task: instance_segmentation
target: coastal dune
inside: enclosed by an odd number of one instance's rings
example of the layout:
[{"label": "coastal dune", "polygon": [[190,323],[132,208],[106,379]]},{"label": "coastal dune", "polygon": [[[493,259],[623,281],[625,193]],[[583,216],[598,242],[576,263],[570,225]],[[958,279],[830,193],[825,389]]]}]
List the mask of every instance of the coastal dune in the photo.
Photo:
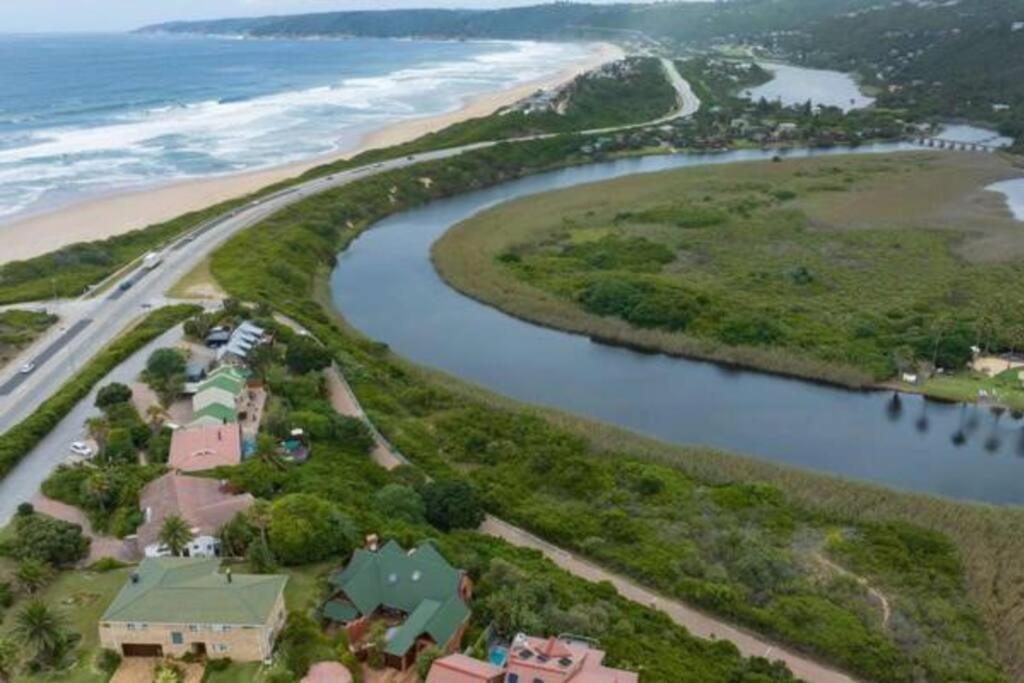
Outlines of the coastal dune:
[{"label": "coastal dune", "polygon": [[73,243],[102,239],[172,219],[182,214],[256,191],[265,186],[297,176],[318,165],[355,156],[365,151],[404,143],[468,119],[485,116],[526,97],[539,89],[556,87],[571,80],[580,74],[623,56],[622,50],[611,44],[595,42],[579,61],[548,77],[468,99],[457,111],[396,122],[365,135],[356,147],[303,161],[255,171],[171,183],[154,187],[111,194],[0,224],[0,263],[22,260],[43,254]]}]

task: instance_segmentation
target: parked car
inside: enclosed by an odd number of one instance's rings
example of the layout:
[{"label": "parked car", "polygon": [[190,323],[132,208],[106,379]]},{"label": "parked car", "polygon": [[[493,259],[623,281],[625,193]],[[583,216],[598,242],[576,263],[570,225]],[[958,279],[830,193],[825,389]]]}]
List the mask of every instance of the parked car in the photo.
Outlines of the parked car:
[{"label": "parked car", "polygon": [[28,374],[34,371],[35,367],[35,362],[29,362],[20,367],[20,374]]},{"label": "parked car", "polygon": [[77,455],[85,457],[89,457],[93,454],[93,450],[86,442],[76,441],[71,444],[70,448],[71,452]]}]

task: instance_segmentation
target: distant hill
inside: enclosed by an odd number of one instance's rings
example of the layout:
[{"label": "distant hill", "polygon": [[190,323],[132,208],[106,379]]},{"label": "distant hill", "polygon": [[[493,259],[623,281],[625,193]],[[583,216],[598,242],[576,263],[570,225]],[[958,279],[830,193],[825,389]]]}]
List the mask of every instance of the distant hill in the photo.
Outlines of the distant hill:
[{"label": "distant hill", "polygon": [[560,3],[494,10],[449,10],[437,9],[340,12],[194,22],[176,22],[144,27],[145,32],[229,34],[263,37],[335,36],[524,39],[609,38],[627,39],[640,33],[664,42],[698,46],[717,43],[743,43],[765,47],[793,62],[857,72],[865,82],[881,89],[880,105],[906,109],[922,116],[960,117],[989,122],[1024,142],[1024,2],[1007,0],[733,0],[722,2],[693,2],[599,5]]}]

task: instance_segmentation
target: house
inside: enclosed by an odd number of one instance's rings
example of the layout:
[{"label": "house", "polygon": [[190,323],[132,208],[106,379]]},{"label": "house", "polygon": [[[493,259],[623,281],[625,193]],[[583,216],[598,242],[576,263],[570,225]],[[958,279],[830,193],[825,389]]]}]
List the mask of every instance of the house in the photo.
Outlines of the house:
[{"label": "house", "polygon": [[148,557],[157,557],[169,555],[169,551],[158,539],[165,518],[175,515],[182,517],[192,526],[194,537],[185,552],[189,557],[213,557],[219,553],[218,530],[238,514],[248,509],[255,500],[250,494],[235,495],[225,491],[221,483],[216,480],[168,473],[146,485],[140,495],[140,504],[144,520],[136,532],[138,548]]},{"label": "house", "polygon": [[241,431],[238,423],[218,423],[208,426],[193,426],[177,429],[172,432],[168,464],[172,470],[182,472],[194,472],[212,469],[221,466],[231,466],[240,464],[242,452],[241,443]]},{"label": "house", "polygon": [[426,683],[503,683],[505,677],[503,669],[493,665],[464,655],[459,653],[455,653],[436,660],[429,671]]},{"label": "house", "polygon": [[186,382],[191,383],[197,383],[206,379],[208,367],[206,361],[196,360],[190,360],[186,365],[185,376],[186,374]]},{"label": "house", "polygon": [[505,666],[506,674],[504,683],[638,683],[639,677],[637,673],[606,667],[602,664],[606,653],[582,641],[564,637],[539,638],[518,634],[512,643]]},{"label": "house", "polygon": [[436,660],[429,673],[426,683],[639,683],[639,674],[603,666],[605,653],[592,647],[588,642],[568,637],[536,638],[519,633],[510,647],[507,657],[501,666],[476,660],[459,654],[451,655]]},{"label": "house", "polygon": [[401,670],[411,668],[422,650],[433,645],[450,654],[458,648],[470,616],[469,602],[472,592],[472,584],[465,572],[452,567],[432,544],[424,543],[407,553],[393,540],[378,549],[372,537],[368,548],[357,550],[348,565],[329,579],[333,594],[323,608],[324,619],[345,628],[359,656],[367,654],[368,648],[358,646],[376,622],[383,622],[388,626],[384,656],[387,666]]},{"label": "house", "polygon": [[271,655],[274,642],[285,621],[284,589],[289,577],[278,575],[233,575],[230,571],[219,573],[219,560],[188,558],[146,558],[137,568],[101,617],[99,631],[101,646],[127,657],[153,657],[193,655],[226,658],[241,662],[267,660]]},{"label": "house", "polygon": [[351,674],[347,668],[338,662],[326,661],[319,662],[311,666],[306,676],[302,679],[301,683],[352,683],[353,679]]},{"label": "house", "polygon": [[222,366],[213,371],[207,378],[198,385],[192,398],[193,420],[191,424],[199,426],[220,425],[237,422],[239,415],[239,404],[246,387],[246,375],[237,369],[229,366]]},{"label": "house", "polygon": [[211,348],[218,348],[227,344],[231,336],[231,332],[229,328],[217,326],[211,329],[204,339],[204,344]]},{"label": "house", "polygon": [[231,334],[226,344],[217,349],[217,357],[218,362],[239,362],[244,363],[253,347],[269,341],[266,331],[247,320],[239,325]]}]

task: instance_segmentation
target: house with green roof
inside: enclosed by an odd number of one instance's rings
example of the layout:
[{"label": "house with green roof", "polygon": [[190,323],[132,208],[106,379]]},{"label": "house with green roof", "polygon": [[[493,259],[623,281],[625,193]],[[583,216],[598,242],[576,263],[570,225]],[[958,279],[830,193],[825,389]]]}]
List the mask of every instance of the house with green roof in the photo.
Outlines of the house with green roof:
[{"label": "house with green roof", "polygon": [[247,374],[240,369],[229,366],[221,366],[214,371],[204,380],[198,384],[192,397],[193,419],[192,426],[212,426],[233,423],[238,421],[241,399],[246,388]]},{"label": "house with green roof", "polygon": [[236,661],[263,661],[271,656],[275,640],[285,621],[284,589],[289,577],[280,575],[245,575],[219,571],[219,560],[212,558],[146,558],[137,568],[101,617],[99,631],[101,646],[127,657],[183,656],[190,653],[218,658],[228,657]]},{"label": "house with green roof", "polygon": [[407,552],[393,540],[378,549],[373,545],[355,552],[347,567],[329,577],[333,595],[323,606],[323,616],[327,621],[345,628],[358,653],[365,653],[369,645],[362,642],[374,622],[383,621],[387,626],[384,660],[388,666],[401,670],[411,668],[421,651],[433,645],[448,653],[457,650],[471,613],[468,603],[472,595],[472,583],[464,571],[452,567],[433,545],[426,542]]}]

